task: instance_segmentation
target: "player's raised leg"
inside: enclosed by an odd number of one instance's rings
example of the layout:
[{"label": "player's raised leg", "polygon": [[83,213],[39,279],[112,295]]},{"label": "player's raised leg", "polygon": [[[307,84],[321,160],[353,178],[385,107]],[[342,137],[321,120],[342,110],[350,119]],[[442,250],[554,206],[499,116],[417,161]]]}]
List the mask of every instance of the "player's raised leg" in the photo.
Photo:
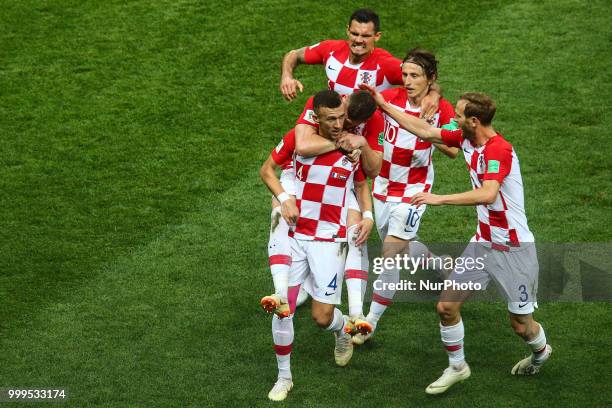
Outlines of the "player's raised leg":
[{"label": "player's raised leg", "polygon": [[349,226],[347,230],[348,244],[348,248],[344,275],[348,293],[349,317],[353,327],[357,330],[357,325],[359,325],[359,329],[368,333],[372,330],[372,326],[365,319],[363,315],[363,300],[367,286],[369,263],[367,249],[367,243],[357,246],[355,242],[359,232],[357,224],[361,221],[361,213],[351,208],[348,212],[347,223]]},{"label": "player's raised leg", "polygon": [[[365,321],[370,323],[372,327],[372,331],[368,334],[358,334],[352,338],[354,344],[362,344],[372,336],[380,319],[386,310],[393,302],[393,298],[395,294],[395,286],[399,281],[399,271],[398,267],[394,262],[391,266],[383,263],[384,267],[382,272],[377,278],[373,285],[373,293],[369,311]],[[387,234],[383,243],[383,258],[391,258],[398,254],[408,250],[409,241],[401,239]]]},{"label": "player's raised leg", "polygon": [[533,319],[532,314],[516,314],[509,312],[510,319],[512,327],[516,334],[522,338],[531,350],[532,354],[515,364],[511,371],[512,375],[534,375],[538,373],[542,365],[550,356],[552,352],[552,347],[547,342],[544,329],[538,322]]},{"label": "player's raised leg", "polygon": [[437,255],[430,251],[428,247],[420,241],[412,240],[410,244],[407,252],[411,258],[422,260],[419,263],[422,269],[436,272],[442,280],[446,279],[452,271],[453,263],[453,258],[449,255]]},{"label": "player's raised leg", "polygon": [[269,263],[275,289],[275,293],[271,295],[263,297],[260,302],[262,307],[269,313],[274,313],[281,318],[289,316],[289,306],[287,300],[287,292],[289,276],[289,271],[291,264],[291,252],[288,234],[289,226],[281,215],[280,204],[274,199],[276,205],[273,209],[271,215],[271,226],[268,247]]},{"label": "player's raised leg", "polygon": [[440,377],[426,388],[426,393],[431,394],[440,394],[448,390],[451,386],[468,378],[471,374],[470,368],[465,360],[464,347],[464,328],[462,319],[460,313],[461,306],[464,300],[469,296],[469,292],[448,291],[444,291],[441,295],[442,300],[437,303],[437,312],[440,318],[440,329],[441,339],[447,353],[449,361],[449,365]]}]

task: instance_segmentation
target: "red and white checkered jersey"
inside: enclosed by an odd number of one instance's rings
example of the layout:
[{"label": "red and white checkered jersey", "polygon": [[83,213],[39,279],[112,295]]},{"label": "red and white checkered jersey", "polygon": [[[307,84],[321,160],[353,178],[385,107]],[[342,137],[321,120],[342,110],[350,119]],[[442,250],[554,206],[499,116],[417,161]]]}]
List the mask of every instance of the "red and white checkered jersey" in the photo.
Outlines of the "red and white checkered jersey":
[{"label": "red and white checkered jersey", "polygon": [[375,87],[380,91],[387,89],[394,85],[402,85],[401,61],[382,48],[376,48],[362,63],[354,65],[349,62],[350,49],[347,40],[326,40],[305,48],[304,60],[306,64],[325,64],[329,88],[343,95],[348,95],[359,89],[359,84],[368,84]]},{"label": "red and white checkered jersey", "polygon": [[498,133],[484,145],[479,147],[473,145],[471,141],[463,138],[461,130],[442,130],[442,140],[449,146],[460,147],[463,151],[467,166],[470,172],[470,178],[474,189],[480,188],[485,180],[496,180],[501,184],[498,196],[492,205],[477,205],[478,225],[473,241],[490,243],[494,249],[506,250],[520,246],[520,242],[534,242],[534,237],[528,227],[524,205],[524,194],[519,162],[518,158],[511,144]]},{"label": "red and white checkered jersey", "polygon": [[[430,192],[434,179],[434,170],[432,162],[432,157],[434,146],[430,143],[422,140],[402,127],[389,115],[383,114],[385,120],[383,161],[380,172],[373,185],[373,196],[381,201],[390,202],[409,202],[414,195],[420,192]],[[420,107],[412,107],[408,100],[408,95],[405,88],[395,88],[382,92],[383,97],[395,108],[408,114],[419,117],[420,113]],[[433,124],[437,127],[447,124],[454,116],[453,106],[446,99],[440,99],[438,111],[435,115]]]},{"label": "red and white checkered jersey", "polygon": [[293,157],[295,149],[295,130],[293,127],[290,131],[285,134],[283,138],[275,148],[271,152],[271,156],[275,163],[280,166],[284,170],[293,168]]},{"label": "red and white checkered jersey", "polygon": [[[381,112],[377,110],[367,121],[353,128],[345,129],[351,133],[365,137],[368,143],[373,150],[383,152],[383,146],[384,124],[384,119]],[[319,125],[313,118],[314,110],[313,101],[314,97],[311,96],[307,101],[302,113],[296,122],[296,124],[304,124],[312,126],[318,129]]]},{"label": "red and white checkered jersey", "polygon": [[296,189],[296,201],[300,214],[296,224],[288,234],[300,240],[313,240],[339,242],[347,241],[346,233],[347,197],[353,185],[353,178],[357,181],[363,181],[364,177],[357,164],[351,163],[346,156],[336,150],[319,156],[306,158],[299,155],[295,155],[294,164],[296,175],[295,185]]}]

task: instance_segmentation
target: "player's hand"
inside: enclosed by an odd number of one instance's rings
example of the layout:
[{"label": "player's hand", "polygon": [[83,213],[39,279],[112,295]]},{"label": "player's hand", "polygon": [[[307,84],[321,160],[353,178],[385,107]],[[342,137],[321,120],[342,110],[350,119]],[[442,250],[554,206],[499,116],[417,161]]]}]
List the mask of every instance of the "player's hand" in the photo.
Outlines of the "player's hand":
[{"label": "player's hand", "polygon": [[381,106],[385,104],[385,102],[384,98],[381,94],[376,88],[371,86],[367,84],[360,84],[359,87],[361,90],[365,90],[369,92],[373,97],[377,105]]},{"label": "player's hand", "polygon": [[284,201],[281,205],[281,214],[284,219],[288,225],[295,225],[299,216],[299,211],[297,207],[295,198],[292,196],[291,198]]},{"label": "player's hand", "polygon": [[356,149],[347,154],[348,159],[353,163],[357,163],[360,159],[361,151],[360,149]]},{"label": "player's hand", "polygon": [[358,234],[355,241],[355,246],[359,246],[366,242],[367,242],[369,236],[372,230],[374,223],[374,221],[368,218],[364,218],[358,225]]},{"label": "player's hand", "polygon": [[433,119],[439,107],[439,102],[441,97],[439,93],[435,91],[431,91],[422,99],[421,104],[421,111],[420,118],[421,118],[429,122]]},{"label": "player's hand", "polygon": [[411,204],[416,205],[417,208],[422,205],[426,204],[433,205],[441,205],[442,201],[441,196],[435,194],[424,192],[420,192],[422,193],[418,193],[412,197]]},{"label": "player's hand", "polygon": [[347,151],[353,151],[362,147],[366,143],[367,143],[366,139],[362,136],[355,135],[347,132],[343,132],[336,141],[336,146]]},{"label": "player's hand", "polygon": [[282,78],[280,85],[280,90],[283,96],[287,101],[291,101],[297,97],[297,90],[303,92],[304,87],[300,81],[296,79],[292,78]]}]

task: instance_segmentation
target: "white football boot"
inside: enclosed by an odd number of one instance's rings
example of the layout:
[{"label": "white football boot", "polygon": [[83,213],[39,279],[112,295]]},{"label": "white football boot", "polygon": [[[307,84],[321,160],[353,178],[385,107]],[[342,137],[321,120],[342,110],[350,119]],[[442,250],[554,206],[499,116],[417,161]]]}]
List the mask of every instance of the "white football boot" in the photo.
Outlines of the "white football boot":
[{"label": "white football boot", "polygon": [[268,398],[273,401],[282,401],[287,398],[288,392],[293,388],[293,384],[291,379],[282,378],[278,378],[277,382],[276,382],[271,390],[268,395]]},{"label": "white football boot", "polygon": [[453,385],[459,382],[461,382],[470,377],[471,373],[469,366],[468,367],[467,362],[462,369],[458,370],[453,367],[449,367],[444,370],[442,376],[428,386],[425,391],[428,394],[432,395],[444,393],[446,391]]},{"label": "white football boot", "polygon": [[543,355],[540,362],[536,363],[534,360],[532,355],[520,361],[512,368],[511,373],[513,375],[534,375],[538,373],[543,363],[549,358],[552,353],[552,347],[547,344]]},{"label": "white football boot", "polygon": [[[350,334],[341,331],[340,333],[336,332],[334,333],[335,339],[335,346],[334,353],[335,361],[338,366],[346,366],[350,360],[353,354],[353,344],[351,340],[352,338]],[[345,327],[348,323],[348,317],[344,315]]]},{"label": "white football boot", "polygon": [[359,319],[355,321],[355,325],[358,332],[352,338],[352,343],[356,345],[362,345],[372,337],[377,326],[370,321],[366,319]]}]

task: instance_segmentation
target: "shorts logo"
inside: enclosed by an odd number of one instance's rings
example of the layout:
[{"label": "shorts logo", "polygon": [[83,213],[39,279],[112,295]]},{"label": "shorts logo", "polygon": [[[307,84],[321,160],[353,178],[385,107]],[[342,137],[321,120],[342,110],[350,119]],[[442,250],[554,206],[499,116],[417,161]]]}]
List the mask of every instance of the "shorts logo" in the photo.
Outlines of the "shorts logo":
[{"label": "shorts logo", "polygon": [[518,307],[521,308],[522,308],[528,304],[529,303],[522,303],[524,304],[519,304]]},{"label": "shorts logo", "polygon": [[489,160],[488,163],[488,168],[487,172],[490,173],[499,173],[500,162],[496,160]]},{"label": "shorts logo", "polygon": [[382,146],[384,143],[384,132],[380,132],[382,133],[379,133],[378,138],[378,145]]}]

